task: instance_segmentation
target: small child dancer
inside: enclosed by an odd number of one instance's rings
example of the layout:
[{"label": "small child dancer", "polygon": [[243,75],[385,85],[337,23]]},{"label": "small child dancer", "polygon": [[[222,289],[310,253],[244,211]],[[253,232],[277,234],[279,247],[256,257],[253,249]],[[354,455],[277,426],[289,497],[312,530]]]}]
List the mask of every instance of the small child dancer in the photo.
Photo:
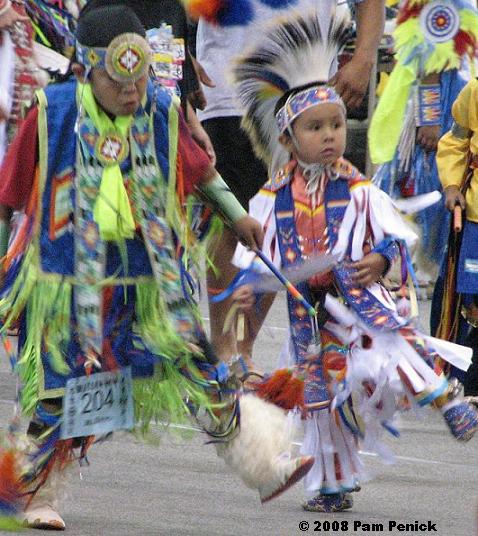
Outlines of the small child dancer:
[{"label": "small child dancer", "polygon": [[[452,433],[459,440],[469,440],[478,428],[478,418],[474,409],[458,398],[435,363],[438,355],[465,369],[468,364],[467,349],[425,336],[398,314],[391,296],[380,281],[395,259],[402,258],[402,267],[407,260],[405,242],[411,243],[416,238],[399,216],[389,197],[378,189],[343,157],[346,141],[346,108],[333,87],[327,85],[331,62],[347,33],[348,18],[335,14],[329,28],[321,29],[313,16],[296,15],[269,30],[258,47],[246,55],[235,69],[235,76],[246,111],[246,124],[259,153],[272,168],[271,178],[250,203],[250,214],[262,222],[265,236],[261,252],[278,268],[286,268],[321,253],[332,252],[339,260],[332,272],[316,275],[297,287],[310,303],[316,304],[317,318],[312,324],[304,307],[289,295],[290,359],[297,373],[305,376],[305,436],[301,453],[315,454],[315,464],[304,480],[309,498],[303,505],[305,510],[323,512],[343,511],[353,505],[348,492],[355,490],[363,470],[357,452],[357,437],[364,437],[366,447],[381,450],[377,440],[383,428],[395,432],[391,419],[404,401],[421,406],[431,404],[441,410]],[[254,261],[254,254],[240,245],[235,256],[236,264],[246,269]],[[246,305],[251,303],[251,287],[236,290],[236,299]]]}]

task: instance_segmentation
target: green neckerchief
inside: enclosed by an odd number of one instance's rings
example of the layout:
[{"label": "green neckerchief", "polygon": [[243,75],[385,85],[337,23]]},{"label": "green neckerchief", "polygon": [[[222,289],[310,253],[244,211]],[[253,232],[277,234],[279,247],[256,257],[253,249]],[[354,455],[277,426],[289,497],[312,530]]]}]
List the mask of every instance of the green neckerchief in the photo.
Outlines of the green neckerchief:
[{"label": "green neckerchief", "polygon": [[[98,224],[100,235],[103,240],[116,241],[134,237],[135,225],[131,208],[120,167],[121,159],[111,156],[108,162],[103,158],[99,158],[103,165],[103,170],[99,193],[93,212],[94,221]],[[121,153],[123,157],[128,154],[128,135],[130,126],[133,120],[133,115],[117,116],[113,122],[108,116],[98,105],[94,97],[90,84],[84,84],[78,83],[77,93],[79,101],[92,121],[100,136],[99,143],[109,144],[108,137],[121,140],[123,145]],[[96,153],[101,152],[101,146],[97,146]]]}]

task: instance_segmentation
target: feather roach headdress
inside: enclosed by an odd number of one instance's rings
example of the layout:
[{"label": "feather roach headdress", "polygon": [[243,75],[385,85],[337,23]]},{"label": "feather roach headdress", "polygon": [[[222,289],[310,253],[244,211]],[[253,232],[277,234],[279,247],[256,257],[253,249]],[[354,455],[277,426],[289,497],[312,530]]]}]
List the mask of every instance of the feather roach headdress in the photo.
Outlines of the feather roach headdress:
[{"label": "feather roach headdress", "polygon": [[272,173],[279,166],[283,164],[284,153],[278,141],[279,136],[303,109],[305,104],[315,105],[321,102],[336,102],[344,106],[334,89],[324,84],[329,80],[332,66],[348,36],[350,27],[350,16],[348,10],[338,10],[331,16],[329,26],[322,27],[316,10],[303,14],[296,13],[276,23],[268,29],[260,39],[260,44],[246,54],[235,67],[233,73],[234,80],[237,85],[239,98],[245,111],[243,125],[252,139],[257,155],[269,165]]}]

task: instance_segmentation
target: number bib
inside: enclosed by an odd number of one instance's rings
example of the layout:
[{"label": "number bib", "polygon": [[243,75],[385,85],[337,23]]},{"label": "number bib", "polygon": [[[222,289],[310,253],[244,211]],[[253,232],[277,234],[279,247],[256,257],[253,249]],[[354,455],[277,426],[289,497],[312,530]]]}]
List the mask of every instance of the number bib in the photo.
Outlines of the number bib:
[{"label": "number bib", "polygon": [[127,367],[118,372],[104,372],[68,380],[65,391],[63,419],[60,438],[64,439],[76,437],[105,434],[120,429],[132,429],[134,425],[134,420],[131,367]]}]

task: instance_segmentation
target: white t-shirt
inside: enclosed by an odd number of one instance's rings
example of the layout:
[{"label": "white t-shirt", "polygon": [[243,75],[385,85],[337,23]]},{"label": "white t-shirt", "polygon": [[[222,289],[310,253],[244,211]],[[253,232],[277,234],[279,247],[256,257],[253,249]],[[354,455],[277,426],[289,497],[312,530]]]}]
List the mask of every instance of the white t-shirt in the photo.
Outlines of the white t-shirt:
[{"label": "white t-shirt", "polygon": [[276,18],[280,17],[283,13],[292,9],[302,13],[312,8],[317,11],[322,28],[328,28],[330,16],[335,6],[341,9],[348,9],[347,0],[299,0],[291,7],[280,9],[273,9],[256,0],[252,0],[255,16],[254,21],[245,26],[218,27],[210,24],[201,19],[198,24],[196,48],[197,52],[197,59],[215,84],[215,88],[209,88],[203,85],[203,90],[208,103],[204,111],[198,111],[199,120],[212,118],[243,115],[235,95],[234,88],[231,82],[230,71],[234,63],[234,59],[243,53],[261,38],[261,25],[268,24]]}]

